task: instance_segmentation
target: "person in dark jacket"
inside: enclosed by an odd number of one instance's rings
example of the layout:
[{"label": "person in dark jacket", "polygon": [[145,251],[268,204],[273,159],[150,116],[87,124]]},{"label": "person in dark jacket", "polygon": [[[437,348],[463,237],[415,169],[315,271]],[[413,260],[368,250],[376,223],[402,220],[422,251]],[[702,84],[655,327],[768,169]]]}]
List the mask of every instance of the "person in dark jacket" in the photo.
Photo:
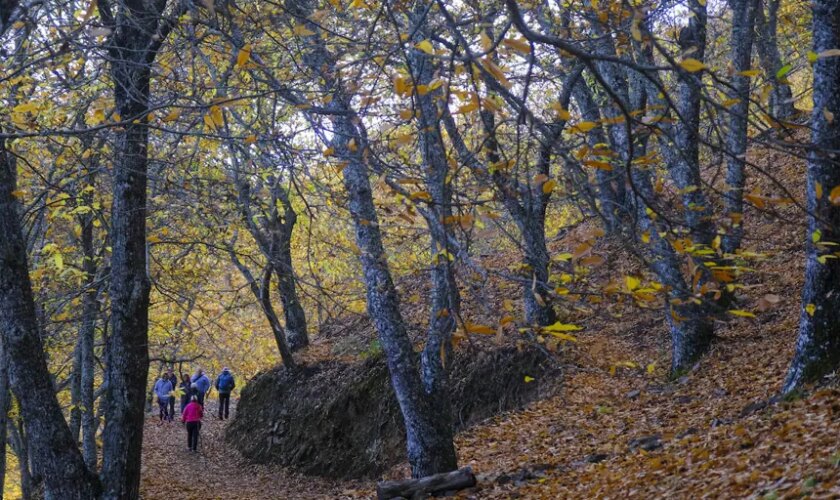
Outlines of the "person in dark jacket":
[{"label": "person in dark jacket", "polygon": [[193,394],[191,387],[191,383],[190,378],[188,374],[182,373],[182,380],[179,386],[179,389],[181,393],[180,400],[180,412],[183,414],[185,408],[190,401]]},{"label": "person in dark jacket", "polygon": [[215,382],[215,387],[219,394],[219,411],[218,416],[220,420],[229,418],[229,414],[230,398],[232,390],[235,388],[235,380],[228,367],[224,367],[221,374],[217,378]]},{"label": "person in dark jacket", "polygon": [[[178,387],[178,378],[174,373],[172,368],[168,368],[165,377],[170,381],[173,391]],[[168,414],[170,422],[174,419],[175,413],[175,403],[176,397],[169,397],[169,409]]]}]

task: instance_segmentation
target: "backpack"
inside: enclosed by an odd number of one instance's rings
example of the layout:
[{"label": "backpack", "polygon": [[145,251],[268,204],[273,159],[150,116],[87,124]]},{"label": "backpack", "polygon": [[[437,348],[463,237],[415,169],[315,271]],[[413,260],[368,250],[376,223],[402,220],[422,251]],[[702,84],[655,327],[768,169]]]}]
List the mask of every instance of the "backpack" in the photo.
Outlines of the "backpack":
[{"label": "backpack", "polygon": [[218,391],[224,393],[229,392],[233,389],[234,383],[233,376],[229,373],[223,373],[219,376],[218,387]]}]

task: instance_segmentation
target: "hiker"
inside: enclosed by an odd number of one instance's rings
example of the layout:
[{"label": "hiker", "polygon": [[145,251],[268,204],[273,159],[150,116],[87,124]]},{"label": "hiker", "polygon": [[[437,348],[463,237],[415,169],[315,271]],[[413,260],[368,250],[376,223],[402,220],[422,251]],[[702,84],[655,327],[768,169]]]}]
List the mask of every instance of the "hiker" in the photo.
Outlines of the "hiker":
[{"label": "hiker", "polygon": [[157,397],[160,411],[160,419],[159,426],[163,423],[164,420],[171,420],[168,412],[169,402],[173,388],[172,384],[165,374],[161,374],[154,387],[154,392]]},{"label": "hiker", "polygon": [[203,369],[198,368],[195,373],[191,379],[191,382],[196,385],[197,391],[198,403],[204,406],[204,400],[205,396],[209,391],[211,387],[211,383],[209,378],[204,373]]},{"label": "hiker", "polygon": [[[171,383],[173,392],[178,388],[178,379],[174,372],[173,368],[168,368],[165,376]],[[175,415],[175,402],[176,398],[174,394],[173,397],[170,397],[169,402],[169,420],[172,421]]]},{"label": "hiker", "polygon": [[187,430],[188,444],[189,451],[197,452],[199,433],[201,426],[201,421],[203,417],[203,407],[198,401],[198,395],[193,395],[189,404],[187,405],[182,413],[182,421],[185,425]]},{"label": "hiker", "polygon": [[181,374],[182,380],[179,386],[179,389],[181,393],[180,402],[180,411],[182,415],[185,408],[190,401],[193,394],[191,387],[191,383],[190,378],[188,374],[183,373]]},{"label": "hiker", "polygon": [[219,394],[219,411],[218,416],[220,420],[229,418],[229,411],[231,391],[235,388],[235,380],[228,367],[224,367],[221,373],[217,378],[215,382],[215,387]]}]

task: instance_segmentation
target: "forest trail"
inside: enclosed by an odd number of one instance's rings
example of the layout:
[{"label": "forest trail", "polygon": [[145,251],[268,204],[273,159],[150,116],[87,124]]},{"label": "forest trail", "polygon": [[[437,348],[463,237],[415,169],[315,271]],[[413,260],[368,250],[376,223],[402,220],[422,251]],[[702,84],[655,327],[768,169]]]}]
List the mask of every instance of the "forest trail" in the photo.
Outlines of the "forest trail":
[{"label": "forest trail", "polygon": [[281,468],[249,464],[231,447],[224,442],[224,430],[227,422],[220,421],[215,415],[217,403],[212,396],[208,403],[201,432],[198,453],[188,451],[186,445],[186,430],[179,421],[158,425],[157,414],[148,415],[145,421],[141,493],[143,498],[167,500],[204,500],[208,499],[247,500],[335,498],[347,496],[342,490],[354,487],[353,483],[335,483],[321,479],[305,477]]},{"label": "forest trail", "polygon": [[[790,309],[796,307],[793,296],[781,304],[778,321],[736,323],[723,330],[711,354],[695,369],[676,381],[666,380],[667,346],[666,338],[649,333],[663,330],[659,321],[637,317],[623,324],[612,321],[591,324],[564,352],[565,374],[562,394],[490,420],[457,436],[460,464],[472,466],[479,478],[479,488],[461,493],[459,498],[582,498],[722,496],[772,498],[803,494],[832,496],[840,494],[836,480],[840,454],[835,435],[840,419],[837,389],[826,387],[811,397],[764,406],[777,391],[796,334]],[[191,499],[196,498],[253,499],[373,498],[375,481],[335,482],[295,474],[278,467],[250,465],[223,442],[223,424],[213,416],[215,401],[210,401],[198,456],[185,451],[185,432],[179,423],[157,426],[154,417],[148,418],[145,438],[143,492],[145,498]],[[407,477],[406,465],[393,468],[386,477]]]}]

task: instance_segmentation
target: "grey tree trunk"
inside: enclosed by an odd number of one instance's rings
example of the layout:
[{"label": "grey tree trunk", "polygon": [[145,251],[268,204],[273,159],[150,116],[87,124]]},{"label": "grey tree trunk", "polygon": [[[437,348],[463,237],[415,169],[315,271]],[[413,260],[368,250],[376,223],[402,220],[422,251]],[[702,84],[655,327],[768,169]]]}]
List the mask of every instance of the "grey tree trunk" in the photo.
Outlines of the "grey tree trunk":
[{"label": "grey tree trunk", "polygon": [[306,316],[297,293],[296,282],[292,260],[291,248],[292,232],[297,219],[296,214],[289,203],[286,209],[285,219],[282,232],[274,232],[270,251],[272,266],[278,278],[278,289],[281,299],[286,326],[286,337],[289,348],[292,352],[305,347],[309,344]]},{"label": "grey tree trunk", "polygon": [[[821,254],[830,252],[832,248],[813,243],[812,236],[817,230],[821,232],[820,241],[840,242],[840,207],[830,202],[827,195],[817,199],[817,184],[828,187],[840,185],[840,165],[836,153],[840,148],[840,121],[826,119],[826,111],[840,117],[840,67],[834,58],[818,58],[814,65],[813,110],[811,117],[812,147],[808,155],[807,178],[808,235],[807,240],[805,282],[802,298],[799,332],[795,353],[783,386],[783,392],[789,392],[840,367],[840,259],[825,259],[825,264],[818,261]],[[840,47],[840,0],[816,0],[812,2],[813,16],[813,49],[816,53]]]},{"label": "grey tree trunk", "polygon": [[[235,144],[231,148],[236,166],[234,178],[238,193],[238,207],[249,232],[256,242],[262,253],[271,265],[272,270],[278,279],[278,288],[283,306],[283,312],[286,323],[284,344],[293,352],[309,344],[306,316],[297,293],[297,285],[292,261],[291,246],[293,231],[297,221],[297,215],[292,206],[287,189],[282,185],[280,176],[271,176],[266,180],[271,194],[268,211],[262,210],[263,217],[257,218],[252,207],[252,186],[246,175],[241,172],[242,164],[235,155],[239,148]],[[282,213],[278,207],[283,207]]]},{"label": "grey tree trunk", "polygon": [[750,70],[756,12],[759,8],[759,0],[729,0],[732,11],[731,47],[730,58],[734,66],[734,72],[731,82],[730,98],[738,101],[728,109],[730,121],[727,135],[728,151],[726,181],[726,191],[724,199],[725,211],[732,222],[731,226],[723,237],[721,247],[725,253],[734,253],[740,246],[743,236],[743,213],[744,209],[743,194],[746,179],[745,174],[745,165],[747,145],[747,133],[749,118],[750,78],[739,73]]},{"label": "grey tree trunk", "polygon": [[765,15],[763,7],[760,3],[756,9],[755,27],[756,31],[756,48],[766,77],[770,82],[773,88],[770,98],[769,106],[770,114],[778,120],[788,120],[795,116],[796,110],[793,101],[793,95],[790,85],[776,76],[783,67],[783,63],[778,46],[778,12],[781,0],[766,0],[767,6],[767,14]]},{"label": "grey tree trunk", "polygon": [[424,389],[416,355],[399,309],[399,299],[390,272],[380,230],[369,177],[369,157],[360,119],[354,115],[349,95],[345,93],[335,56],[330,53],[319,33],[320,27],[308,18],[314,9],[314,3],[288,0],[285,4],[287,10],[300,21],[305,19],[306,27],[315,34],[305,37],[306,51],[303,55],[303,64],[316,78],[322,91],[329,93],[333,98],[327,107],[336,113],[328,115],[333,129],[329,144],[335,152],[336,158],[345,163],[342,173],[344,186],[348,196],[348,206],[354,225],[367,294],[367,306],[370,317],[376,327],[387,362],[393,388],[404,419],[407,442],[407,453],[413,477],[422,477],[452,470],[456,455],[450,433],[442,435],[439,423],[440,418]]},{"label": "grey tree trunk", "polygon": [[6,454],[9,420],[8,415],[11,404],[11,395],[8,376],[8,362],[3,345],[2,337],[0,337],[0,500],[3,499],[7,465]]},{"label": "grey tree trunk", "polygon": [[3,236],[0,240],[0,330],[9,361],[9,380],[11,388],[20,403],[21,414],[25,416],[26,433],[33,462],[44,476],[46,492],[51,498],[70,499],[90,499],[97,494],[98,480],[87,470],[56,398],[46,359],[36,318],[35,308],[29,276],[25,245],[19,219],[18,202],[14,196],[16,167],[4,144],[0,144],[0,232]]},{"label": "grey tree trunk", "polygon": [[[448,179],[449,167],[439,117],[443,111],[438,106],[446,106],[443,92],[439,89],[422,95],[418,91],[413,94],[419,115],[416,120],[426,188],[430,194],[431,201],[425,214],[430,236],[430,252],[432,259],[430,275],[431,289],[428,333],[425,346],[421,354],[421,367],[423,387],[435,414],[436,433],[441,441],[453,442],[452,412],[449,394],[448,376],[443,357],[451,351],[451,336],[456,327],[456,319],[460,314],[460,297],[457,287],[453,264],[449,257],[456,252],[450,248],[452,209],[452,190]],[[408,57],[409,67],[416,87],[420,85],[429,86],[437,69],[431,57],[416,48],[411,48]],[[428,20],[423,4],[419,4],[411,16],[411,24],[415,27],[413,45],[429,37]],[[439,458],[441,468],[445,470],[457,470],[457,459],[452,446],[451,453]]]},{"label": "grey tree trunk", "polygon": [[114,160],[111,242],[112,250],[109,297],[111,302],[111,332],[106,341],[106,377],[105,426],[103,432],[103,463],[101,473],[105,499],[134,499],[139,497],[140,471],[144,413],[144,400],[149,364],[148,341],[148,316],[150,280],[147,274],[146,219],[149,129],[146,124],[146,115],[149,109],[151,67],[160,46],[166,38],[173,25],[162,18],[167,1],[122,0],[98,3],[104,23],[114,31],[107,44],[111,62],[111,77],[114,84],[115,109],[126,122],[123,127],[115,129],[116,140]]}]

